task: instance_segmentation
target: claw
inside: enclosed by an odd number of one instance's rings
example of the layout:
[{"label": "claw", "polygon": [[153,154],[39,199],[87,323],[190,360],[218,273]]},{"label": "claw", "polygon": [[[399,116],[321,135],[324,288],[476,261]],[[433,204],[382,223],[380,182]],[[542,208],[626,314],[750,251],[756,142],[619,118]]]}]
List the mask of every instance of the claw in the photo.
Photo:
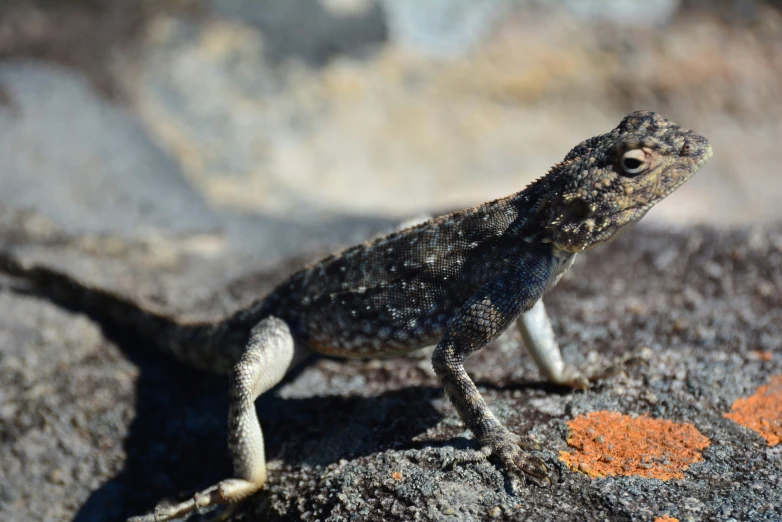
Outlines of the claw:
[{"label": "claw", "polygon": [[447,470],[451,469],[458,464],[476,462],[484,460],[490,456],[492,452],[491,447],[485,446],[478,450],[463,450],[457,453],[443,464],[443,470]]},{"label": "claw", "polygon": [[560,384],[562,384],[577,390],[585,391],[588,389],[590,382],[577,368],[568,365],[564,369],[560,378]]},{"label": "claw", "polygon": [[545,461],[527,452],[531,450],[539,450],[540,446],[535,440],[528,436],[519,436],[504,428],[495,431],[482,440],[483,446],[479,451],[471,450],[459,452],[444,465],[444,469],[461,462],[473,462],[487,458],[492,454],[499,458],[510,475],[511,481],[525,474],[529,480],[540,486],[545,486],[551,484],[547,477],[548,471]]},{"label": "claw", "polygon": [[541,459],[527,455],[522,455],[526,458],[526,462],[522,461],[521,463],[517,462],[517,466],[526,474],[537,478],[543,478],[547,476],[548,469],[545,464]]},{"label": "claw", "polygon": [[552,484],[548,476],[544,477],[539,477],[527,476],[528,481],[540,487],[548,487]]},{"label": "claw", "polygon": [[547,478],[548,471],[546,465],[539,457],[532,455],[525,450],[541,447],[535,441],[528,437],[521,437],[503,428],[492,434],[489,439],[485,441],[486,445],[503,463],[508,471],[514,475],[523,474],[527,476],[537,484]]},{"label": "claw", "polygon": [[528,436],[521,436],[513,434],[515,436],[517,445],[523,449],[530,451],[539,451],[542,449],[539,443],[534,439]]},{"label": "claw", "polygon": [[581,377],[570,382],[568,385],[577,390],[584,391],[588,390],[590,384],[589,380],[585,377],[581,376]]}]

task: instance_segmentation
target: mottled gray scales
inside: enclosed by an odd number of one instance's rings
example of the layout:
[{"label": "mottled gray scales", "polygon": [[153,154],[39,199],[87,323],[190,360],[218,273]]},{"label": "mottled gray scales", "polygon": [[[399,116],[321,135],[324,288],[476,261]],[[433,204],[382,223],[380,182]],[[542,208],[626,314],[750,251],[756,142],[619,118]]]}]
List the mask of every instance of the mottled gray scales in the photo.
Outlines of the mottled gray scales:
[{"label": "mottled gray scales", "polygon": [[[519,202],[511,198],[507,198],[438,218],[436,228],[428,222],[352,248],[323,260],[299,272],[269,296],[266,311],[286,319],[299,337],[308,340],[317,351],[346,356],[364,356],[389,352],[407,352],[437,341],[458,307],[497,271],[499,254],[508,255],[521,246],[505,235],[510,227],[517,223]],[[502,219],[488,219],[496,214]]]},{"label": "mottled gray scales", "polygon": [[263,487],[266,475],[262,432],[253,404],[256,397],[277,383],[307,349],[340,356],[386,356],[437,343],[432,363],[456,411],[475,436],[482,457],[494,455],[514,477],[527,476],[536,483],[547,482],[545,463],[532,453],[537,443],[507,430],[492,414],[462,365],[468,356],[489,343],[515,322],[542,373],[555,384],[586,389],[588,378],[562,360],[541,296],[554,287],[579,253],[611,240],[632,227],[653,206],[678,188],[707,162],[712,153],[708,140],[649,111],[639,111],[626,116],[614,130],[581,142],[544,176],[522,191],[502,199],[431,220],[334,254],[296,273],[266,297],[224,321],[207,324],[180,324],[163,315],[142,310],[121,298],[41,268],[20,266],[11,259],[0,258],[0,267],[39,283],[43,291],[106,320],[136,328],[144,338],[197,367],[230,372],[229,444],[234,460],[234,475],[172,508],[162,508],[138,521],[170,520],[216,504],[237,502]]}]

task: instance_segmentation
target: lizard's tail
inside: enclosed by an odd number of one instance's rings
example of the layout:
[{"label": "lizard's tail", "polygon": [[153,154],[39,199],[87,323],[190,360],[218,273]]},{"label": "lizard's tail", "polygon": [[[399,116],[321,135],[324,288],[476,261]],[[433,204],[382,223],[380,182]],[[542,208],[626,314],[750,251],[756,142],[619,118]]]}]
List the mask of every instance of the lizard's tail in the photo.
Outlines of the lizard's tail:
[{"label": "lizard's tail", "polygon": [[221,321],[209,322],[185,322],[160,312],[146,310],[133,301],[104,289],[97,288],[55,270],[40,266],[26,266],[8,252],[0,250],[0,271],[19,278],[33,287],[35,293],[39,294],[68,309],[85,313],[103,326],[116,327],[130,331],[144,341],[194,367],[214,373],[227,373],[239,358],[244,350],[250,329],[262,318],[262,301],[249,309]]}]

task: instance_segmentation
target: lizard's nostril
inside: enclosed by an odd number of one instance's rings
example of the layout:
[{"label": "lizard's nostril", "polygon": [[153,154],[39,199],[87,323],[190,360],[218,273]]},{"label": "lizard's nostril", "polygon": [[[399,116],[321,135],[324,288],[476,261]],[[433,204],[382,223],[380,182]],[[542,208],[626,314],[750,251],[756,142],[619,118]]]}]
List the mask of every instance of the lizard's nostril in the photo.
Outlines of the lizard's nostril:
[{"label": "lizard's nostril", "polygon": [[686,136],[685,141],[680,151],[680,155],[684,156],[693,155],[698,155],[707,154],[711,146],[707,139],[701,136],[691,133]]}]

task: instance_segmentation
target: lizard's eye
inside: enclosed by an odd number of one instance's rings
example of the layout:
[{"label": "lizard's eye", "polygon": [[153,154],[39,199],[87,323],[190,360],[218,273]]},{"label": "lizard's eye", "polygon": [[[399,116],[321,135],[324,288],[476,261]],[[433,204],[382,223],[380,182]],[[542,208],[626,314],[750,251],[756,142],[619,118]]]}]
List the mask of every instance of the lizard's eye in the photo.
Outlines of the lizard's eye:
[{"label": "lizard's eye", "polygon": [[645,152],[640,149],[633,149],[625,152],[620,159],[621,174],[628,176],[634,176],[643,172],[648,168],[648,164]]}]

